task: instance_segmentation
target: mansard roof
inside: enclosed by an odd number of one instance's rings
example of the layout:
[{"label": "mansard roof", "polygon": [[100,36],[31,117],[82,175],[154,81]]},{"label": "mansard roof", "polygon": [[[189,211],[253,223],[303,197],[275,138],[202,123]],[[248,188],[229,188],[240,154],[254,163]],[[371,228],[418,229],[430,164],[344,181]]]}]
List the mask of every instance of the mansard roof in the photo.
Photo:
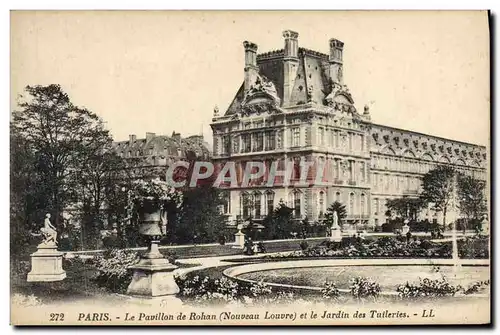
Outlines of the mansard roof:
[{"label": "mansard roof", "polygon": [[[291,84],[293,88],[290,100],[290,105],[300,105],[312,101],[318,104],[325,104],[325,98],[332,92],[333,88],[330,82],[328,55],[307,49],[303,48],[299,48],[298,61],[298,69],[296,77],[292,80]],[[284,84],[284,50],[282,49],[257,55],[257,63],[259,75],[263,77],[274,85],[277,94],[282,104],[283,100]],[[242,84],[238,90],[233,100],[226,111],[225,116],[229,115],[236,114],[240,106],[244,99],[244,85]]]}]

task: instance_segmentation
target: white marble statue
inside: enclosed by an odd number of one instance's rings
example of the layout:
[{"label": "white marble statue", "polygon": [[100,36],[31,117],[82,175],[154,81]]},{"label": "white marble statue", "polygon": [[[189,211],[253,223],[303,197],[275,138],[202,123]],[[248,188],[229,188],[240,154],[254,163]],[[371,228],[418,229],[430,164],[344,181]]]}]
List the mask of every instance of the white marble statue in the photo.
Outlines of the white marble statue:
[{"label": "white marble statue", "polygon": [[51,216],[48,212],[45,217],[44,224],[44,226],[39,230],[42,234],[44,239],[43,243],[47,244],[54,243],[52,244],[57,244],[57,232],[55,227],[51,224],[50,219]]},{"label": "white marble statue", "polygon": [[332,217],[333,217],[333,221],[332,228],[338,228],[338,216],[336,211],[334,211]]}]

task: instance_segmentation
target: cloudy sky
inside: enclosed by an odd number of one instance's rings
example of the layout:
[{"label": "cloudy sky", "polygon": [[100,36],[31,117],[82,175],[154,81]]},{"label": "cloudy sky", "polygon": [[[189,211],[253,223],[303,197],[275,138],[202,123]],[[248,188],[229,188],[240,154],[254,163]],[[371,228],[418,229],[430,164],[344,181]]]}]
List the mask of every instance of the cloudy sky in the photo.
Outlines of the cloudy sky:
[{"label": "cloudy sky", "polygon": [[242,43],[246,39],[257,44],[260,52],[283,48],[282,30],[291,29],[299,32],[299,46],[328,53],[328,38],[335,37],[345,42],[344,61],[344,77],[359,110],[366,104],[370,104],[373,122],[484,145],[489,143],[489,45],[487,12],[201,12],[14,12],[11,16],[11,97],[14,109],[16,97],[26,85],[59,83],[75,104],[89,108],[104,119],[116,140],[127,140],[129,133],[144,137],[146,132],[171,135],[172,131],[181,132],[183,136],[202,133],[211,142],[210,122],[215,104],[222,112],[226,109],[243,80],[244,55]]}]

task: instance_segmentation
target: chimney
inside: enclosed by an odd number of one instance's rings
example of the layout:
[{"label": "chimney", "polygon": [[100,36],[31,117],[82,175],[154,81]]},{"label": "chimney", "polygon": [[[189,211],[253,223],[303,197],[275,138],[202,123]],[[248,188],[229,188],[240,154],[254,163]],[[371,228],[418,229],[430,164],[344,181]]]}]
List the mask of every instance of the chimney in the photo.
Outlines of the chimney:
[{"label": "chimney", "polygon": [[330,48],[330,54],[329,59],[330,67],[329,65],[330,71],[330,77],[333,82],[342,86],[343,82],[343,51],[344,43],[341,41],[333,38],[329,40]]},{"label": "chimney", "polygon": [[129,145],[132,145],[136,140],[136,135],[132,134],[130,134],[129,137]]},{"label": "chimney", "polygon": [[176,133],[174,130],[171,136],[171,138],[177,141],[180,141],[181,139],[181,135],[180,133]]},{"label": "chimney", "polygon": [[244,82],[244,87],[246,93],[255,82],[256,78],[257,78],[258,68],[256,60],[257,49],[257,45],[251,42],[245,41],[243,44],[245,51],[245,65],[244,72],[245,70]]},{"label": "chimney", "polygon": [[148,142],[153,139],[156,135],[155,133],[147,132],[146,133],[146,142]]},{"label": "chimney", "polygon": [[297,73],[299,61],[298,56],[298,33],[290,30],[283,31],[283,37],[285,38],[284,57],[284,79],[283,106],[290,106],[290,101],[291,95],[294,85],[294,83]]}]

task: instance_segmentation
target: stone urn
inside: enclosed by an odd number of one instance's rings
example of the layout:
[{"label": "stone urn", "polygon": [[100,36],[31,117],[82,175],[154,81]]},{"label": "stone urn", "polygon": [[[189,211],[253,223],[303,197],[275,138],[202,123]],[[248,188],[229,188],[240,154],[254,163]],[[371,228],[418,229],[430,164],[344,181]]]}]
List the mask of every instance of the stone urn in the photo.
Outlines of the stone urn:
[{"label": "stone urn", "polygon": [[174,279],[173,272],[178,267],[171,263],[163,256],[159,250],[159,244],[161,239],[166,233],[166,229],[161,228],[166,226],[166,211],[162,210],[160,202],[150,201],[144,201],[138,208],[138,215],[139,233],[149,241],[149,245],[146,253],[142,254],[139,262],[129,268],[133,271],[133,277],[131,282],[128,287],[127,292],[130,295],[146,297],[156,297],[169,298],[176,301],[175,295],[180,291]]},{"label": "stone urn", "polygon": [[139,233],[144,236],[160,236],[160,239],[163,234],[161,230],[162,218],[162,212],[161,205],[159,202],[152,200],[143,200],[143,202],[139,205],[137,209],[138,213]]}]

